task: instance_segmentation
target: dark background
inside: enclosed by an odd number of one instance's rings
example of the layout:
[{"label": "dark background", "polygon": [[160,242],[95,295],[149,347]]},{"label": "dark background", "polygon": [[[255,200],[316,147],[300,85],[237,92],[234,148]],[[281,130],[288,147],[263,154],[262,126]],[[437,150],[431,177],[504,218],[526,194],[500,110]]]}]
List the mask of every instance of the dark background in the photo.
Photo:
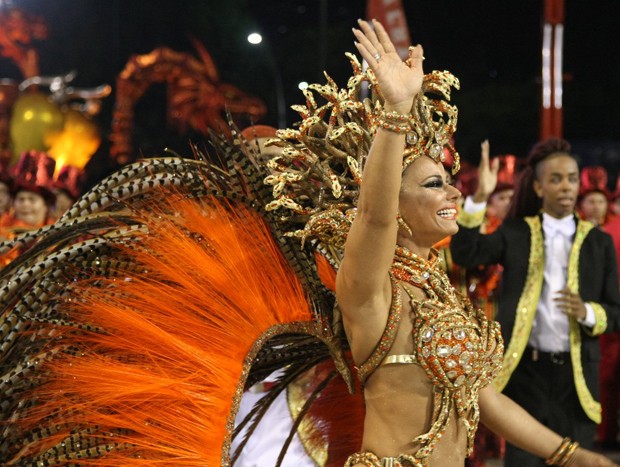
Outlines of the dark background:
[{"label": "dark background", "polygon": [[[13,0],[13,5],[44,17],[49,29],[48,39],[37,44],[42,75],[64,74],[73,69],[79,74],[71,85],[89,87],[105,83],[112,85],[132,54],[146,54],[162,44],[180,51],[193,51],[190,36],[203,42],[214,58],[222,80],[264,100],[270,110],[260,123],[278,126],[278,76],[282,83],[288,126],[298,120],[290,105],[303,103],[303,96],[296,86],[300,81],[325,82],[321,72],[325,70],[341,85],[345,85],[351,69],[343,52],[354,50],[351,28],[366,13],[364,0],[261,0],[186,0],[164,1],[128,0]],[[425,45],[425,69],[449,69],[461,80],[461,89],[453,98],[460,111],[456,143],[462,157],[476,163],[479,156],[479,142],[486,137],[491,141],[491,154],[512,153],[523,157],[539,135],[540,80],[543,0],[488,1],[476,0],[403,0],[413,42]],[[566,0],[564,63],[564,134],[586,165],[604,165],[610,171],[611,185],[620,165],[620,51],[617,37],[620,24],[620,3],[616,0]],[[157,154],[166,146],[181,154],[189,154],[187,139],[196,140],[197,135],[177,135],[166,127],[164,85],[154,85],[136,107],[134,146],[146,155]],[[105,135],[109,130],[115,94],[107,98],[97,120]],[[114,168],[104,161],[108,147],[105,143],[97,155],[101,163],[91,164],[91,178],[99,178]],[[19,71],[11,62],[0,60],[0,77],[20,79]],[[256,29],[266,39],[260,46],[250,46],[245,37]]]}]

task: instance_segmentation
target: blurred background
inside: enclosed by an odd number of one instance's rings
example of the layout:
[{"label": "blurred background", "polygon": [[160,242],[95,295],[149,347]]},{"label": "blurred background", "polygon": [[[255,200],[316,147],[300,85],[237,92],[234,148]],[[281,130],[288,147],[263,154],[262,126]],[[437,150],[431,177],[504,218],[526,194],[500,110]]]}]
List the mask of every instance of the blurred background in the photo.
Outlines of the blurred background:
[{"label": "blurred background", "polygon": [[[77,73],[69,85],[76,88],[91,88],[105,84],[112,86],[110,95],[101,99],[99,112],[91,117],[101,132],[101,145],[86,168],[90,185],[118,167],[118,160],[110,159],[110,138],[119,91],[117,80],[134,55],[146,55],[163,46],[178,52],[201,62],[196,42],[209,53],[219,81],[232,86],[222,92],[237,100],[258,98],[265,106],[263,116],[241,119],[239,124],[258,123],[276,126],[291,125],[298,120],[289,106],[305,101],[298,85],[303,82],[324,82],[324,70],[342,86],[351,72],[345,52],[354,50],[351,31],[356,19],[366,17],[366,2],[359,0],[225,0],[190,0],[160,1],[128,0],[0,0],[0,11],[5,15],[16,9],[39,19],[46,27],[45,37],[33,37],[28,46],[38,54],[38,76],[56,76]],[[480,140],[490,139],[491,153],[523,156],[540,135],[541,77],[541,55],[544,1],[536,0],[491,2],[479,0],[402,0],[411,41],[425,46],[425,69],[449,69],[461,80],[461,90],[452,96],[460,111],[456,145],[464,159],[478,163]],[[620,162],[620,54],[616,37],[620,19],[620,4],[617,0],[565,1],[563,72],[563,132],[586,165],[602,165],[608,170],[610,183],[615,182]],[[142,94],[132,100],[131,156],[161,154],[164,148],[189,156],[188,140],[200,143],[204,134],[189,125],[174,125],[167,110],[170,89],[164,78],[145,78],[134,74],[134,82]],[[0,59],[0,78],[20,82],[26,77],[14,60],[4,54]],[[247,41],[250,33],[260,33],[263,41],[255,45]],[[151,79],[148,85],[139,81]]]}]

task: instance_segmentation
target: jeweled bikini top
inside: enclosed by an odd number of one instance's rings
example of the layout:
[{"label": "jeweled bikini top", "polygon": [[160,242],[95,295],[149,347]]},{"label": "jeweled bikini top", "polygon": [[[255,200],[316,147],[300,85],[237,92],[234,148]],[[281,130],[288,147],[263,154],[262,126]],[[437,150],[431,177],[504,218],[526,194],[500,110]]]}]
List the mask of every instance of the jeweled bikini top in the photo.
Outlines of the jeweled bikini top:
[{"label": "jeweled bikini top", "polygon": [[[479,390],[490,383],[501,367],[503,347],[499,324],[488,320],[482,311],[474,308],[469,300],[457,293],[446,275],[437,265],[438,259],[436,250],[432,251],[430,260],[425,260],[403,247],[397,247],[391,271],[393,288],[392,299],[387,325],[379,343],[368,360],[359,367],[359,376],[363,383],[380,365],[416,363],[423,368],[436,389],[433,393],[435,398],[432,427],[429,432],[418,437],[413,441],[421,445],[415,456],[418,460],[427,458],[446,427],[451,409],[455,406],[459,418],[466,425],[468,436],[468,451],[473,447],[473,439],[479,419],[478,398]],[[413,310],[413,353],[409,355],[387,355],[393,344],[398,328],[402,307],[400,285],[410,297]],[[414,298],[412,287],[423,289],[428,298],[421,300]]]}]

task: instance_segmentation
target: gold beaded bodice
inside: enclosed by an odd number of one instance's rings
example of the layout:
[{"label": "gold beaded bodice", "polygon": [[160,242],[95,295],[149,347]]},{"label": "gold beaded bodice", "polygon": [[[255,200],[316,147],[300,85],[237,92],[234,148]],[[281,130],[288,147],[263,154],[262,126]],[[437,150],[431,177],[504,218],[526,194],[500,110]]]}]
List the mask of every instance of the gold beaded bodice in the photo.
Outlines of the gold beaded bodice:
[{"label": "gold beaded bodice", "polygon": [[[422,367],[435,388],[433,392],[434,402],[432,425],[428,433],[416,437],[414,441],[420,447],[413,456],[402,457],[415,465],[424,465],[446,428],[451,413],[455,408],[458,418],[468,431],[468,452],[472,449],[474,436],[479,420],[478,397],[480,389],[489,384],[501,367],[503,352],[503,344],[498,323],[488,321],[483,311],[475,309],[469,300],[457,293],[444,272],[436,265],[438,258],[434,249],[430,260],[423,259],[405,248],[398,247],[393,261],[391,273],[393,287],[392,302],[386,328],[380,341],[369,359],[360,366],[359,373],[363,383],[379,365],[416,363]],[[388,355],[397,333],[402,308],[401,287],[410,298],[412,307],[412,335],[413,351],[411,355]],[[422,299],[414,298],[412,287],[423,289],[427,298]]]}]

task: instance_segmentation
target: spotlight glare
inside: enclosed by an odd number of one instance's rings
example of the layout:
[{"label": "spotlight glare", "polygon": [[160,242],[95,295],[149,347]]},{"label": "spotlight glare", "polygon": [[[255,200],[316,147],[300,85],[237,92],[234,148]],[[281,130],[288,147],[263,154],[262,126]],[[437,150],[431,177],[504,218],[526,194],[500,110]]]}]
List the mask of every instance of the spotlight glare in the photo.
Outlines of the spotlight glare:
[{"label": "spotlight glare", "polygon": [[248,35],[247,39],[249,43],[256,45],[256,44],[260,44],[262,41],[262,36],[258,33],[252,33]]}]

